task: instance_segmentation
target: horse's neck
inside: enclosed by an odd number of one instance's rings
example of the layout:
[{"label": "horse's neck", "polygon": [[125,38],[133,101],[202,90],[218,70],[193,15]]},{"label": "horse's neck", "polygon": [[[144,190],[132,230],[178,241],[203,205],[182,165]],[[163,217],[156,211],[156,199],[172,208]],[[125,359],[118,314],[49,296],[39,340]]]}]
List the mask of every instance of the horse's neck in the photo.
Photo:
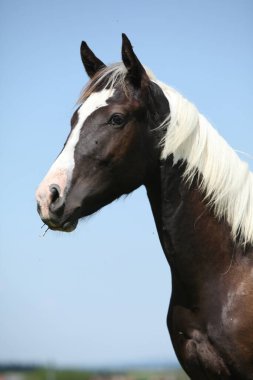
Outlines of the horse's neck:
[{"label": "horse's neck", "polygon": [[189,188],[182,179],[182,174],[185,166],[181,164],[172,167],[172,160],[169,158],[163,163],[157,176],[152,182],[147,185],[148,196],[150,201],[160,240],[167,259],[171,267],[173,276],[179,276],[178,281],[182,280],[188,286],[198,286],[197,282],[204,276],[211,276],[214,271],[222,273],[227,271],[231,262],[231,252],[233,252],[233,243],[230,236],[229,228],[225,221],[218,221],[205,204],[203,196],[196,186],[193,185]]}]

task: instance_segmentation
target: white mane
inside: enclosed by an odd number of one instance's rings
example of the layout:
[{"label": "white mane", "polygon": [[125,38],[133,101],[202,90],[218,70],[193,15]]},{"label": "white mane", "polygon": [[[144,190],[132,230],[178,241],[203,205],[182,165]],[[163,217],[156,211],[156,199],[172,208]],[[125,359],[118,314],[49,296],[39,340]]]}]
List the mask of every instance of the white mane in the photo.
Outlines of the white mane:
[{"label": "white mane", "polygon": [[[175,90],[156,79],[150,70],[145,67],[150,79],[160,86],[169,102],[170,108],[170,114],[163,124],[167,126],[167,132],[161,143],[163,147],[161,157],[163,159],[172,154],[174,159],[174,164],[181,160],[185,161],[186,165],[184,176],[185,180],[191,183],[196,174],[201,178],[200,189],[204,195],[210,207],[214,209],[215,216],[219,219],[225,218],[230,226],[233,240],[239,240],[242,245],[253,244],[253,174],[249,171],[247,163],[241,161],[235,152],[209,123],[203,115],[199,113],[195,106],[188,101]],[[101,70],[95,80],[91,81],[80,97],[79,102],[83,102],[86,97],[101,83],[106,80],[105,86],[113,88],[116,83],[121,84],[124,89],[127,70],[123,63],[117,63]]]},{"label": "white mane", "polygon": [[174,164],[180,160],[186,161],[186,169],[184,174],[185,180],[191,182],[195,175],[201,174],[200,190],[202,191],[210,206],[212,206],[215,214],[218,219],[225,218],[231,227],[231,233],[234,240],[238,239],[242,245],[253,244],[253,174],[249,171],[248,166],[245,162],[241,161],[235,152],[209,123],[203,115],[199,113],[195,106],[188,101],[172,88],[158,81],[155,82],[161,87],[169,102],[170,106],[171,114],[165,122],[168,126],[166,134],[162,143],[163,147],[161,155],[162,160],[173,153]]}]

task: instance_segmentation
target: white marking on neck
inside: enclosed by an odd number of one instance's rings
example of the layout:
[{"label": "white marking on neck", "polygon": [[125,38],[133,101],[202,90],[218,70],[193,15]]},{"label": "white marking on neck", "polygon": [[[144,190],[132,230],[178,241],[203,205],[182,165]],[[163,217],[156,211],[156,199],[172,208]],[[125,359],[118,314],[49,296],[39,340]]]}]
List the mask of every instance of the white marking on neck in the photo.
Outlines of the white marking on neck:
[{"label": "white marking on neck", "polygon": [[96,92],[91,94],[78,111],[78,122],[71,133],[63,150],[58,157],[49,170],[47,174],[39,186],[36,195],[41,207],[41,212],[44,217],[48,216],[49,212],[48,208],[50,203],[50,185],[55,184],[59,186],[61,197],[66,192],[71,181],[75,164],[74,157],[75,148],[79,140],[81,130],[84,123],[89,116],[96,110],[107,105],[107,100],[113,95],[114,89],[104,89],[100,92]]}]

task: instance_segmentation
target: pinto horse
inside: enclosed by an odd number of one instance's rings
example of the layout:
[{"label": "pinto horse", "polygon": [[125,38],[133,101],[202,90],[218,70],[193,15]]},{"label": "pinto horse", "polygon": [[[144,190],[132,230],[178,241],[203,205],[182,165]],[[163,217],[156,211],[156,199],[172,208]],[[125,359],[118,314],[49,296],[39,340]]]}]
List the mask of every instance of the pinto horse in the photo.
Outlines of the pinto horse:
[{"label": "pinto horse", "polygon": [[142,185],[146,187],[161,244],[172,271],[172,292],[167,321],[168,327],[176,354],[182,366],[191,379],[253,379],[253,177],[246,164],[240,160],[236,154],[195,107],[172,88],[159,81],[139,61],[127,37],[123,33],[122,52],[122,62],[109,66],[99,60],[84,41],[81,46],[81,58],[90,80],[79,100],[79,108],[75,111],[71,120],[71,130],[63,149],[38,188],[36,196],[40,216],[50,229],[70,232],[76,228],[79,219],[93,213],[123,195],[131,192]]}]

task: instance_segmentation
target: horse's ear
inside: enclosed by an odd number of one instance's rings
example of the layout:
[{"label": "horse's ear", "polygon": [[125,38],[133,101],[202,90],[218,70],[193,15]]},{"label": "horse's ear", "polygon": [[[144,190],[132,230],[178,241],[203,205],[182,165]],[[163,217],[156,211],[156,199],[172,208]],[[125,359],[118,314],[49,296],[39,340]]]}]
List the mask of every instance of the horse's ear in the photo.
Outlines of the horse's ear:
[{"label": "horse's ear", "polygon": [[128,71],[127,75],[132,84],[136,87],[140,87],[142,83],[149,81],[148,75],[147,74],[144,68],[135,54],[133,50],[133,48],[130,41],[127,36],[123,33],[122,34],[122,59],[124,64]]},{"label": "horse's ear", "polygon": [[84,67],[89,77],[92,78],[98,71],[107,66],[99,59],[98,59],[89,47],[86,42],[82,41],[80,49],[81,57]]}]

